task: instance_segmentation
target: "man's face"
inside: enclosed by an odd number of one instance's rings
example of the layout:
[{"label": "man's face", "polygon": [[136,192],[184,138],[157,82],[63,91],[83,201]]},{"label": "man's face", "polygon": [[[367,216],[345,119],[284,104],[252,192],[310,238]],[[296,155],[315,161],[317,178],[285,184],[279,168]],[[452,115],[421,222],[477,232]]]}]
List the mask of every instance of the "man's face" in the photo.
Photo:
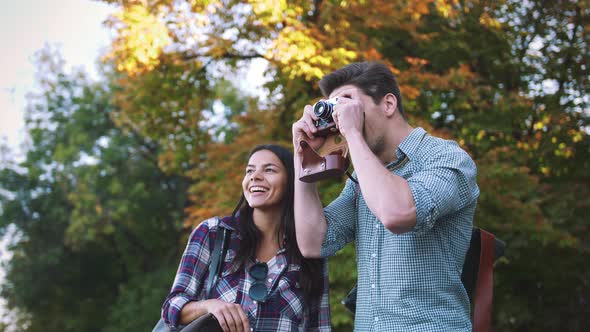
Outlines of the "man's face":
[{"label": "man's face", "polygon": [[336,97],[354,99],[360,101],[363,106],[364,118],[363,135],[372,152],[378,156],[382,153],[385,147],[384,133],[383,130],[386,130],[387,126],[385,126],[385,118],[381,110],[382,104],[376,105],[372,98],[357,87],[352,85],[344,85],[334,90],[329,97],[330,99]]}]

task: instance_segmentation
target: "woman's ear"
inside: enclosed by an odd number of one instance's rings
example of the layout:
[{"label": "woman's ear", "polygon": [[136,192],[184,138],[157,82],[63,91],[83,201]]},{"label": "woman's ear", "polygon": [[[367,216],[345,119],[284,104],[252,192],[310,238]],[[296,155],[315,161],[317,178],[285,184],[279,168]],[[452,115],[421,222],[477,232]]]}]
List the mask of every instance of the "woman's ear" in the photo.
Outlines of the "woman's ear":
[{"label": "woman's ear", "polygon": [[384,115],[387,117],[391,117],[396,113],[397,109],[397,99],[395,95],[391,93],[387,93],[383,98],[384,110]]}]

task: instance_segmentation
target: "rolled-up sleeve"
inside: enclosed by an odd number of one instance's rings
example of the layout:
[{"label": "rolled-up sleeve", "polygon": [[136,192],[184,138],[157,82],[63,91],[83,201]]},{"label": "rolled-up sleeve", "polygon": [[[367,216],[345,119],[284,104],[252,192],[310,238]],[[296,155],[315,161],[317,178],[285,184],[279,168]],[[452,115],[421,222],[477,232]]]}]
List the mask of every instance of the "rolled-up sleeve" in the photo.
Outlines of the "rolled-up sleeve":
[{"label": "rolled-up sleeve", "polygon": [[355,239],[356,216],[357,212],[356,201],[360,193],[355,194],[355,184],[349,179],[338,198],[328,205],[324,210],[325,217],[327,222],[327,230],[320,253],[321,257],[328,257],[333,255],[347,244]]},{"label": "rolled-up sleeve", "polygon": [[458,211],[475,201],[479,195],[479,191],[476,181],[476,168],[475,164],[468,154],[453,143],[449,145],[449,149],[434,156],[428,161],[424,163],[425,167],[407,180],[412,193],[416,209],[416,224],[413,230],[418,234],[426,232],[434,226],[436,221],[441,217]]},{"label": "rolled-up sleeve", "polygon": [[192,231],[178,268],[173,285],[169,294],[165,300],[162,307],[162,317],[164,321],[169,327],[174,328],[178,326],[180,316],[180,312],[186,303],[197,300],[198,295],[202,289],[208,268],[208,264],[210,259],[210,249],[209,226],[206,220]]}]

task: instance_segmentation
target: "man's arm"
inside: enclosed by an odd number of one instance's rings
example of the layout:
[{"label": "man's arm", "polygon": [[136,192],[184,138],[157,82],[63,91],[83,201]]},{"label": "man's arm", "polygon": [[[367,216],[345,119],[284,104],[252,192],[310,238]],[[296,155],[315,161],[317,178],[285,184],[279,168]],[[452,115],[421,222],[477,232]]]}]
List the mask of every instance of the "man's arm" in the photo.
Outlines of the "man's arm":
[{"label": "man's arm", "polygon": [[364,199],[367,205],[372,212],[383,224],[387,229],[396,234],[404,233],[413,229],[416,224],[416,209],[411,189],[408,183],[405,179],[390,172],[373,153],[368,146],[360,132],[356,131],[349,134],[346,138],[348,143],[350,154]]},{"label": "man's arm", "polygon": [[320,250],[326,234],[327,226],[321,201],[315,184],[311,183],[305,183],[299,180],[301,163],[299,158],[295,158],[295,184],[294,207],[295,226],[298,246],[301,252],[304,257],[320,257]]},{"label": "man's arm", "polygon": [[299,143],[304,140],[309,144],[311,148],[317,148],[323,143],[324,139],[319,137],[314,137],[314,133],[317,131],[313,122],[316,118],[310,105],[305,107],[303,117],[293,125],[292,129],[293,133],[295,175],[294,202],[294,212],[297,243],[301,252],[304,257],[319,257],[322,244],[326,235],[327,226],[321,201],[315,184],[311,183],[306,183],[299,180],[301,169],[302,151]]},{"label": "man's arm", "polygon": [[[359,98],[340,98],[337,104],[334,108],[333,117],[342,135],[346,138],[351,158],[365,202],[374,215],[380,220],[387,229],[394,233],[399,234],[412,230],[416,223],[416,208],[410,186],[406,180],[390,172],[370,149],[363,136],[364,120],[364,107]],[[391,94],[389,102],[391,111],[397,107],[395,97]],[[390,116],[394,114],[390,111]]]},{"label": "man's arm", "polygon": [[[300,183],[302,189],[297,189],[301,195],[305,195],[302,200],[298,200],[302,204],[294,209],[302,213],[298,216],[296,213],[296,228],[298,244],[303,255],[307,257],[328,257],[333,255],[347,244],[356,238],[356,222],[357,214],[355,192],[355,186],[352,181],[347,181],[345,186],[339,196],[326,207],[322,209],[318,193],[314,184]],[[302,244],[312,248],[313,252],[305,251],[301,248]],[[311,208],[306,204],[317,204]],[[308,222],[310,220],[320,221],[316,223]],[[295,200],[297,205],[297,195],[296,195]],[[305,191],[314,188],[308,192]],[[299,167],[296,163],[295,167]],[[308,233],[303,232],[304,229]]]},{"label": "man's arm", "polygon": [[432,228],[437,220],[441,217],[458,211],[476,202],[479,195],[479,189],[476,182],[477,169],[471,157],[454,142],[447,142],[436,151],[429,151],[429,158],[420,171],[416,172],[408,179],[417,209],[417,218],[415,231],[419,233],[424,232]]},{"label": "man's arm", "polygon": [[357,175],[363,195],[367,205],[388,230],[394,233],[399,234],[413,230],[419,232],[423,232],[433,227],[436,220],[443,216],[460,210],[475,201],[479,195],[479,190],[476,183],[476,168],[474,163],[467,153],[459,148],[455,143],[449,143],[441,150],[433,153],[429,158],[427,167],[414,174],[407,180],[392,173],[383,166],[375,155],[370,151],[363,138],[351,134],[347,139]]}]

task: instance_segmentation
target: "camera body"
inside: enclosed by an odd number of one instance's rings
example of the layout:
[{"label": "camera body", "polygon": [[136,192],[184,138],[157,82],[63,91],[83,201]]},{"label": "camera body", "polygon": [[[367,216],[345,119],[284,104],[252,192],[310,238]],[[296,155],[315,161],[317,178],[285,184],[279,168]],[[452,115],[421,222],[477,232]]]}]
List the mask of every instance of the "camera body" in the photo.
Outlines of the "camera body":
[{"label": "camera body", "polygon": [[312,149],[306,141],[302,140],[300,144],[303,156],[301,162],[301,171],[300,180],[304,182],[310,183],[330,178],[340,178],[346,171],[350,163],[347,157],[348,149],[346,142],[337,128],[332,116],[334,108],[338,101],[338,97],[326,100],[322,100],[313,105],[313,110],[315,115],[318,119],[313,122],[317,130],[313,135],[318,136],[325,137],[324,143],[316,150]]},{"label": "camera body", "polygon": [[314,103],[313,110],[314,114],[319,118],[314,123],[314,124],[318,130],[315,135],[322,136],[326,136],[333,133],[337,133],[338,131],[332,117],[334,107],[338,101],[338,97],[334,97],[334,98],[326,100],[321,100],[315,104]]}]

